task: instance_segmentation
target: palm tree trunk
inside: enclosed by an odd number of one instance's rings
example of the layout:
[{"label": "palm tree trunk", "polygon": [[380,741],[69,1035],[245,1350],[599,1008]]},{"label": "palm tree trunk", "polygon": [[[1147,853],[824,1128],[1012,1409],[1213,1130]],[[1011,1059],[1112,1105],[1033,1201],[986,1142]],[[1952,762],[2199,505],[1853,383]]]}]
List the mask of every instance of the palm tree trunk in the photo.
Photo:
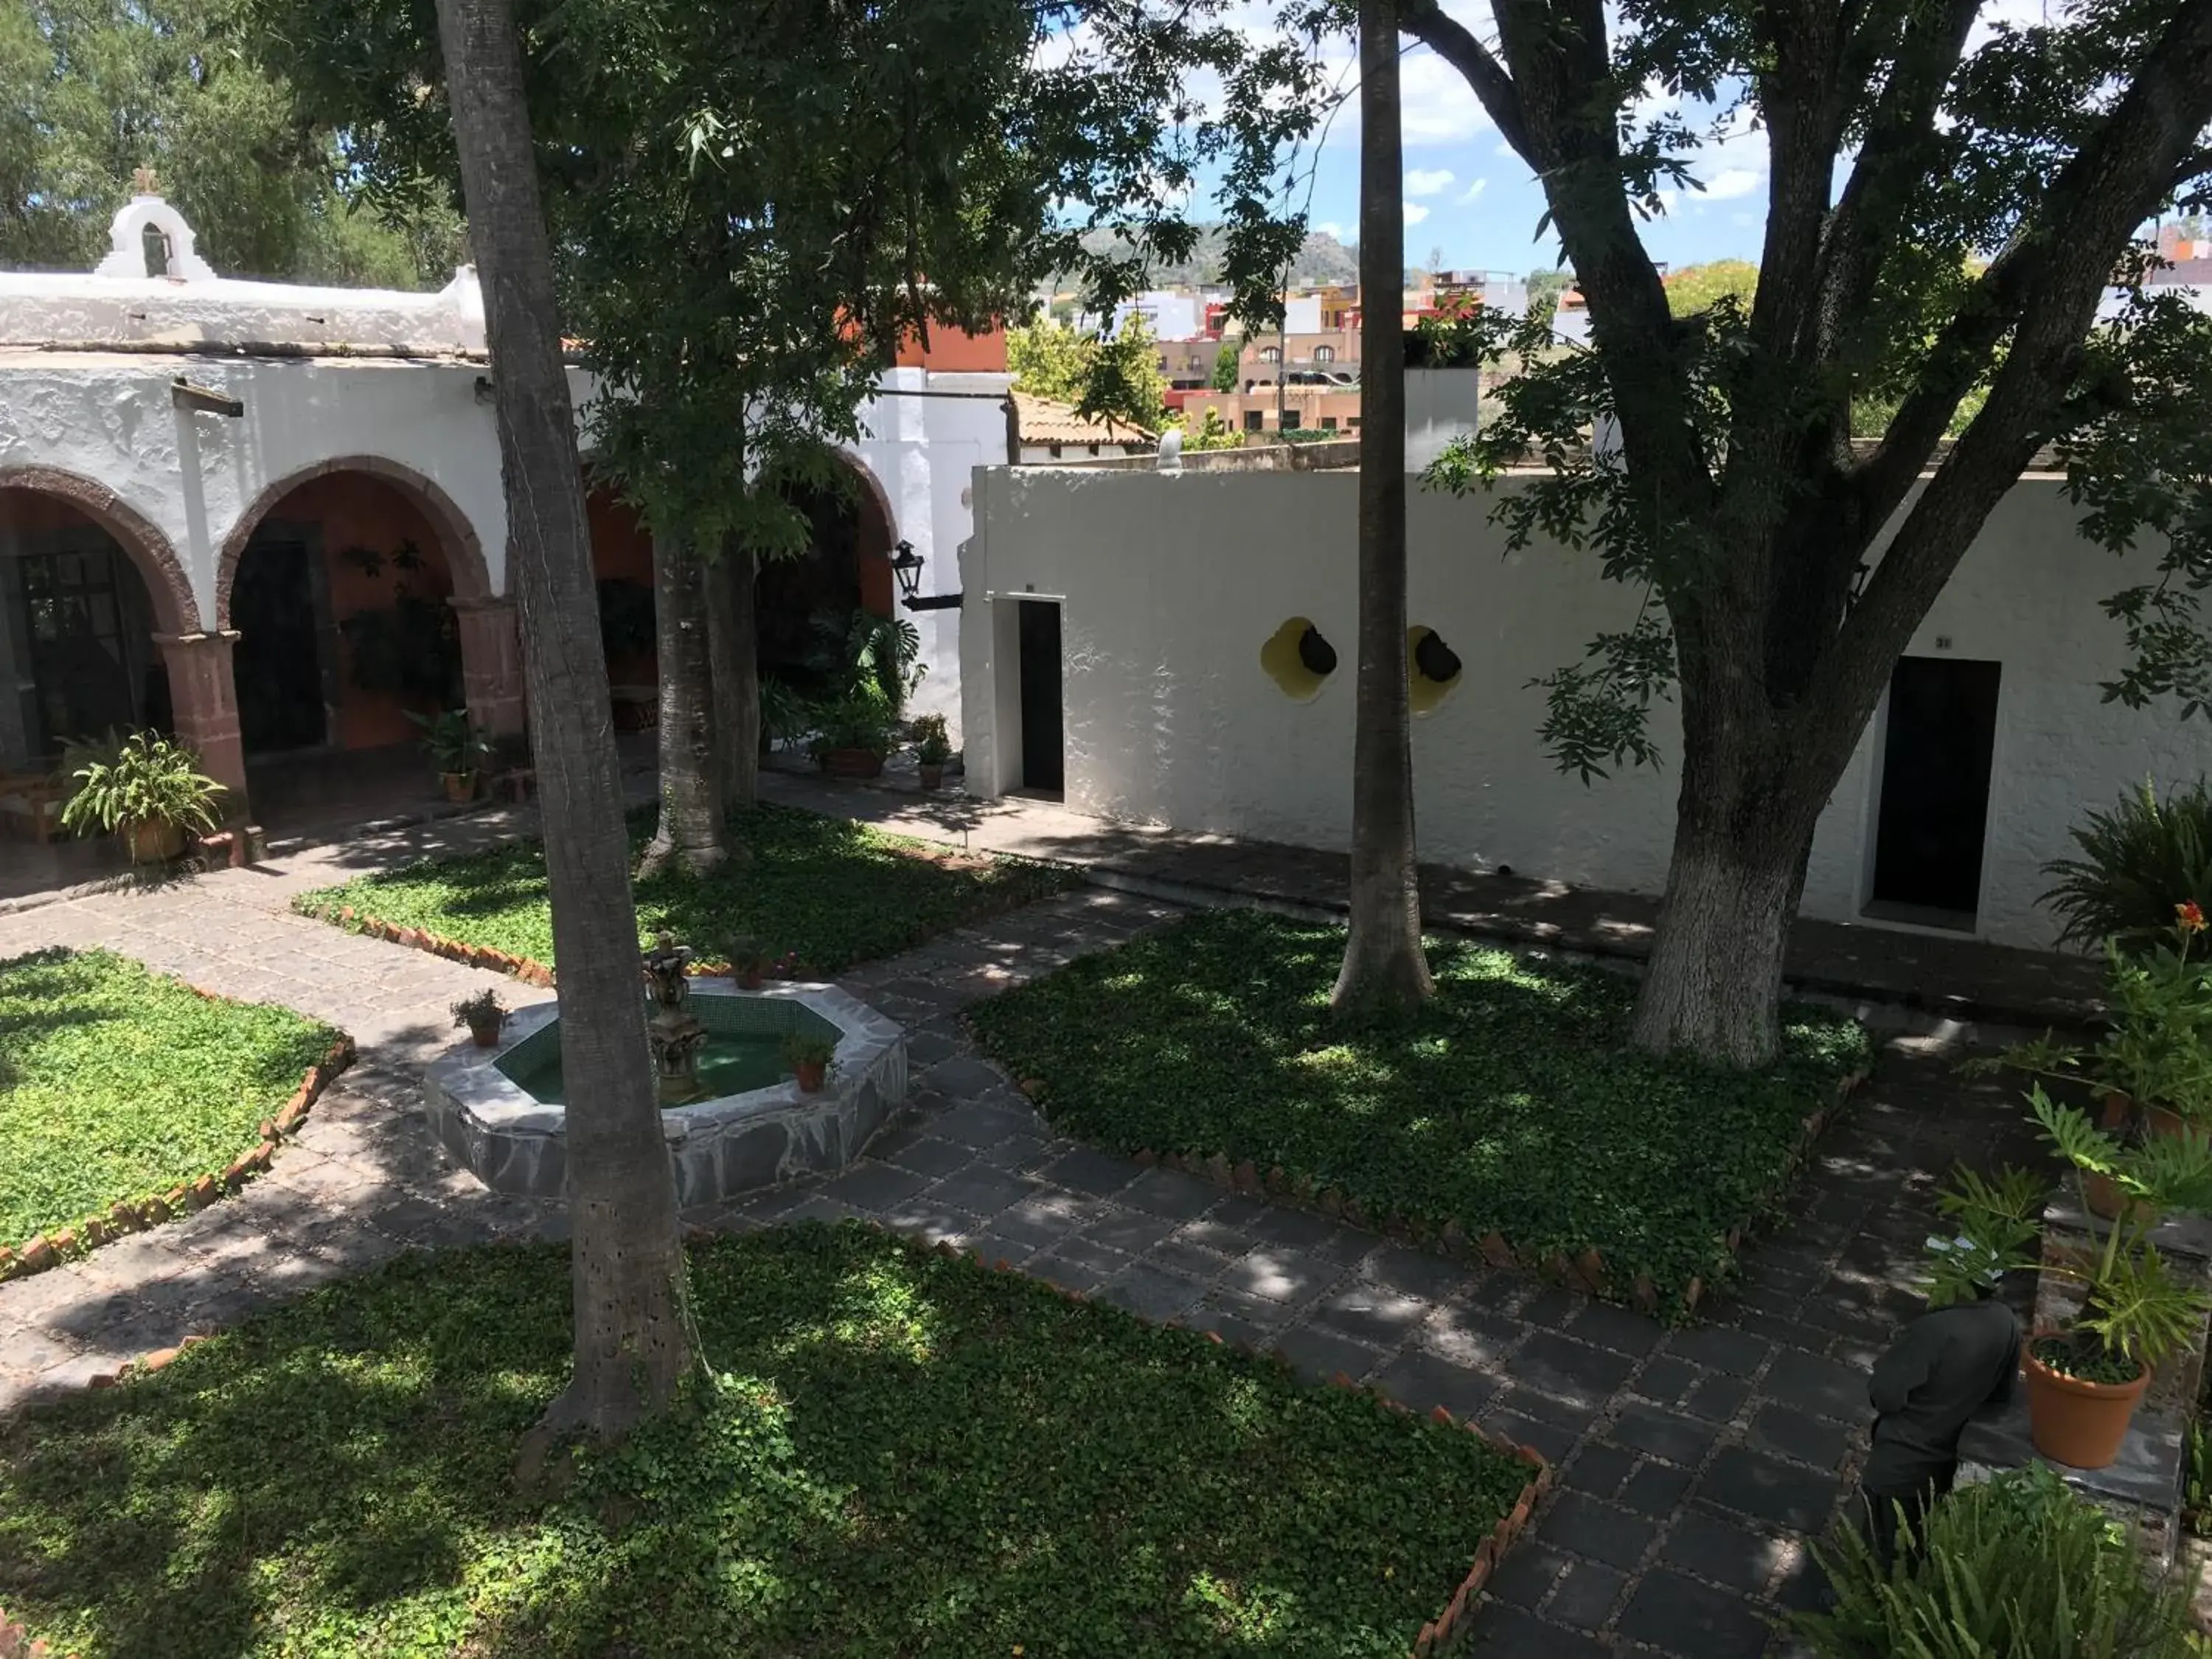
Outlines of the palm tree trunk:
[{"label": "palm tree trunk", "polygon": [[653,540],[660,702],[658,727],[659,810],[658,827],[639,868],[641,880],[674,863],[696,874],[710,871],[728,859],[724,831],[723,797],[715,726],[714,676],[712,670],[707,568],[694,550],[668,535],[656,533]]},{"label": "palm tree trunk", "polygon": [[571,404],[561,352],[550,252],[538,190],[520,46],[508,0],[437,0],[471,236],[483,286],[508,524],[509,579],[519,597],[558,963],[562,1061],[568,1085],[566,1184],[573,1242],[574,1374],[547,1413],[547,1426],[611,1438],[669,1403],[697,1364],[673,1184],[650,1067],[623,806]]},{"label": "palm tree trunk", "polygon": [[1404,428],[1402,191],[1396,0],[1361,0],[1361,234],[1363,422],[1360,453],[1358,549],[1359,599],[1349,935],[1332,1003],[1338,1012],[1365,1017],[1408,1011],[1430,998],[1434,988],[1421,943],[1414,823],[1407,636],[1407,520]]},{"label": "palm tree trunk", "polygon": [[757,554],[738,538],[730,537],[707,571],[708,611],[713,670],[716,738],[720,749],[725,806],[730,813],[743,813],[757,805],[761,726],[757,653]]}]

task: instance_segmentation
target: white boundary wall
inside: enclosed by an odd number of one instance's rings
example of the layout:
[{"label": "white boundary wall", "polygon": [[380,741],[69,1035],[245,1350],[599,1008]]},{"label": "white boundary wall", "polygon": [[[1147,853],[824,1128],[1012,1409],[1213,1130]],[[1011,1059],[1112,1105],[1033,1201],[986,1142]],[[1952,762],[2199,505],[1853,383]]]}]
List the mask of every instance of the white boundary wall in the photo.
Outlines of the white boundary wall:
[{"label": "white boundary wall", "polygon": [[[976,476],[976,528],[963,570],[968,599],[963,678],[969,787],[995,794],[1019,782],[1020,741],[1014,611],[1022,594],[1061,602],[1066,804],[1103,816],[1331,848],[1348,844],[1356,615],[1356,473],[1154,473],[996,468]],[[1410,621],[1440,633],[1466,664],[1462,679],[1439,707],[1414,721],[1418,829],[1424,858],[1583,885],[1654,893],[1664,887],[1680,748],[1672,706],[1656,712],[1665,772],[1626,771],[1586,787],[1546,759],[1536,734],[1543,698],[1528,682],[1577,658],[1592,635],[1627,623],[1633,596],[1598,579],[1595,557],[1550,550],[1509,555],[1480,496],[1457,502],[1410,484]],[[2095,602],[2148,568],[2147,555],[2118,562],[2080,538],[2057,479],[2026,478],[1999,507],[1914,642],[1911,653],[1997,660],[2002,666],[1978,933],[2004,944],[2047,944],[2055,927],[2034,901],[2048,884],[2039,866],[2068,851],[2067,827],[2151,773],[2165,783],[2212,770],[2212,723],[2102,702],[2098,685],[2122,664],[2123,638]],[[1882,716],[1878,712],[1820,822],[1804,897],[1808,915],[1858,921],[1870,884]],[[1261,645],[1295,616],[1312,620],[1340,652],[1340,666],[1310,702],[1292,702],[1260,667]]]}]

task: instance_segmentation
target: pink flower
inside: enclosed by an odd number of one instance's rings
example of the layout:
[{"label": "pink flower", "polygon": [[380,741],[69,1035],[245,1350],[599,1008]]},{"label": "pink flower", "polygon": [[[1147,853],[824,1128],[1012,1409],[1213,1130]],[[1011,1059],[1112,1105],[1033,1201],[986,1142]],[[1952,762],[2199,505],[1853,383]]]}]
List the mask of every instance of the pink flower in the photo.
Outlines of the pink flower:
[{"label": "pink flower", "polygon": [[2207,926],[2205,915],[2198,903],[2192,900],[2180,902],[2175,906],[2179,926],[2184,932],[2192,933],[2203,931]]}]

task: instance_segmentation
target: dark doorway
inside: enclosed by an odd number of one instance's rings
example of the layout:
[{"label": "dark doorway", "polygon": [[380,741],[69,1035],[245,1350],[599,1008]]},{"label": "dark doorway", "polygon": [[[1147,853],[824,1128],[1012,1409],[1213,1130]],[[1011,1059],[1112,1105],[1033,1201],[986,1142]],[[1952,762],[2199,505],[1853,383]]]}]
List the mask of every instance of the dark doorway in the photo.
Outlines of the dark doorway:
[{"label": "dark doorway", "polygon": [[1060,611],[1058,604],[1031,600],[1017,602],[1023,788],[1057,795],[1064,790],[1062,678]]},{"label": "dark doorway", "polygon": [[12,561],[15,592],[0,597],[0,628],[16,627],[7,614],[9,603],[19,608],[27,670],[26,735],[39,756],[57,754],[68,741],[131,728],[149,716],[143,696],[147,655],[145,605],[138,580],[119,550],[85,544],[74,550],[31,555]]},{"label": "dark doorway", "polygon": [[247,755],[314,747],[327,741],[327,718],[320,654],[316,595],[309,549],[302,540],[257,538],[245,550],[234,577],[230,616],[239,636],[234,650],[234,675],[242,747]]},{"label": "dark doorway", "polygon": [[1971,929],[1978,909],[2002,666],[1997,662],[1905,657],[1893,675],[1883,756],[1870,916]]},{"label": "dark doorway", "polygon": [[835,689],[822,668],[824,623],[832,625],[839,638],[862,603],[859,564],[861,529],[858,489],[851,485],[790,489],[786,498],[810,523],[809,544],[803,555],[760,559],[757,611],[759,669],[811,696]]}]

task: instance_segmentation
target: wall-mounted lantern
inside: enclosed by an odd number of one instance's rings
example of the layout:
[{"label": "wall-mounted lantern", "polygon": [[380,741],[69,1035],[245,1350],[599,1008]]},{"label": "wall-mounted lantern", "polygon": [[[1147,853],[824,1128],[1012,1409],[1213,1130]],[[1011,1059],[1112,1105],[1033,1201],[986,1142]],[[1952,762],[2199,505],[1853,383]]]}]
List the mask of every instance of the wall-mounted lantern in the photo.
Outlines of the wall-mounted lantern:
[{"label": "wall-mounted lantern", "polygon": [[890,565],[900,590],[903,608],[914,611],[963,608],[962,592],[923,596],[919,592],[920,575],[926,561],[903,538],[897,543]]}]

